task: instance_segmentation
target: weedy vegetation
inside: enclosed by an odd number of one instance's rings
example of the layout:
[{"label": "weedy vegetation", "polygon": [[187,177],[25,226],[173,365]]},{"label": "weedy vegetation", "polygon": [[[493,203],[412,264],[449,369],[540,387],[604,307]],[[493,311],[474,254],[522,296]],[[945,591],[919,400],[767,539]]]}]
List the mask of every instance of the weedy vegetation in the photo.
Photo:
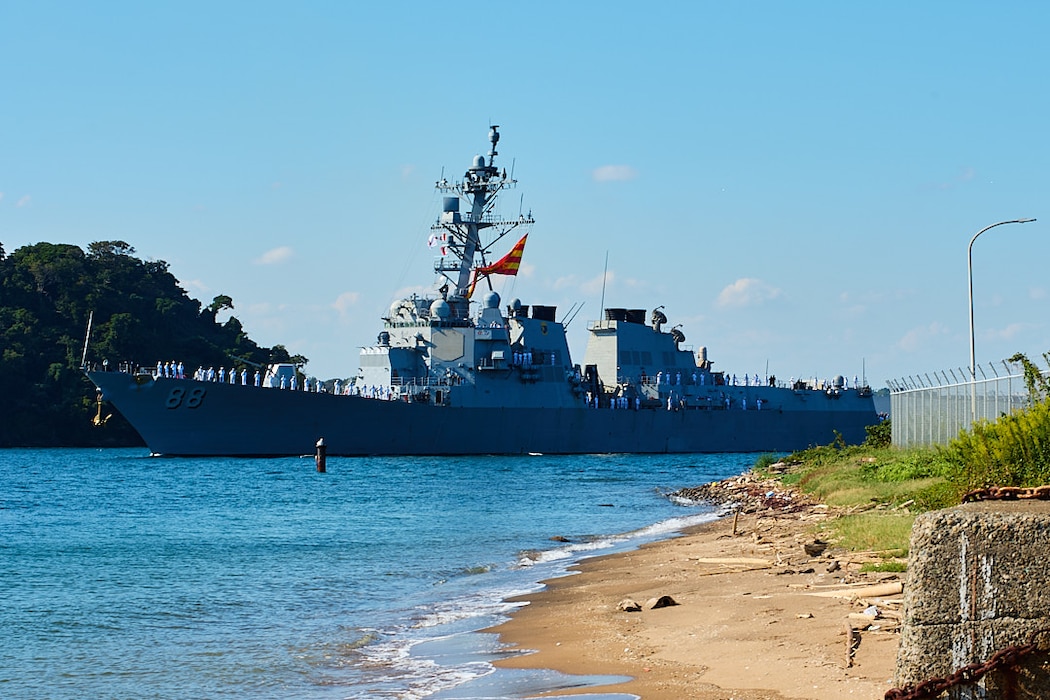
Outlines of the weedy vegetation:
[{"label": "weedy vegetation", "polygon": [[[850,550],[885,553],[887,561],[867,565],[874,571],[892,571],[904,564],[894,560],[906,555],[911,527],[916,513],[958,505],[967,491],[992,486],[1036,486],[1050,483],[1050,380],[1022,353],[1009,358],[1023,367],[1030,400],[1028,406],[991,422],[980,420],[945,446],[898,448],[891,445],[891,424],[888,420],[868,428],[866,442],[858,446],[847,446],[839,435],[831,445],[815,447],[781,458],[787,469],[770,470],[776,456],[764,455],[755,463],[754,471],[774,477],[845,513],[821,526],[820,535]],[[1050,352],[1042,356],[1050,365]]]}]

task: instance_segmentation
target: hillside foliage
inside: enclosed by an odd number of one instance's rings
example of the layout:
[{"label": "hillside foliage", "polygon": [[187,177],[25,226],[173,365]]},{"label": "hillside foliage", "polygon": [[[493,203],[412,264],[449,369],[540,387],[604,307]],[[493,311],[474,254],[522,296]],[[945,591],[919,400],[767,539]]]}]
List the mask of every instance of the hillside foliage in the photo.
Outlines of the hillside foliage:
[{"label": "hillside foliage", "polygon": [[141,439],[118,415],[101,429],[90,422],[96,411],[94,386],[82,374],[82,357],[89,314],[94,313],[87,363],[153,366],[159,361],[182,361],[187,368],[287,361],[305,364],[306,358],[290,356],[284,347],[262,348],[249,338],[234,315],[221,323],[215,319],[220,311],[233,310],[233,299],[221,294],[205,307],[181,288],[165,262],[136,259],[134,248],[124,241],[101,241],[90,244],[86,251],[75,245],[42,243],[22,247],[6,255],[0,244],[0,384],[5,390],[5,400],[0,401],[0,447],[138,445]]}]

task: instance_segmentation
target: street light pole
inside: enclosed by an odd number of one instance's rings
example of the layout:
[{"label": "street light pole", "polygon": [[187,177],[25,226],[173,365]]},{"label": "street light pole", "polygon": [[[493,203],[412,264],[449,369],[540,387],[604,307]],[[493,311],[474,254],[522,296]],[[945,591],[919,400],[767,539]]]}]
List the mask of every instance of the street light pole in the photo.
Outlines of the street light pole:
[{"label": "street light pole", "polygon": [[976,375],[974,329],[973,279],[972,272],[972,250],[974,243],[981,234],[995,227],[1007,224],[1017,224],[1035,222],[1035,218],[1027,218],[997,222],[982,229],[975,234],[969,243],[968,252],[969,309],[969,324],[971,391],[971,423],[976,422]]}]

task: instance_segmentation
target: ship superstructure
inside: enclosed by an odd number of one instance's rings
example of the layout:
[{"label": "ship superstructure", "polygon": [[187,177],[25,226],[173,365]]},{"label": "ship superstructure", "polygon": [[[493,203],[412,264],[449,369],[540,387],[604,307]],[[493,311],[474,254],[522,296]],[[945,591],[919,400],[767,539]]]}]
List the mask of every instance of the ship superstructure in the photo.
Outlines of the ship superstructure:
[{"label": "ship superstructure", "polygon": [[415,295],[393,302],[375,344],[361,349],[360,387],[371,396],[378,391],[393,399],[443,406],[556,407],[576,406],[580,392],[574,379],[564,326],[556,321],[554,307],[523,307],[516,299],[503,313],[499,294],[491,290],[481,293],[478,312],[471,314],[472,299],[490,250],[513,232],[519,232],[534,223],[531,215],[508,220],[497,217],[495,207],[499,193],[514,186],[516,182],[494,165],[499,135],[497,125],[490,128],[489,161],[479,154],[460,181],[438,180],[437,187],[444,194],[442,211],[431,239],[438,241],[443,255],[434,264],[438,276],[433,297]]},{"label": "ship superstructure", "polygon": [[[442,254],[435,260],[433,292],[392,302],[375,343],[360,349],[359,372],[347,380],[297,384],[293,367],[272,368],[260,384],[214,382],[152,372],[87,372],[105,400],[112,402],[140,433],[153,453],[173,455],[273,455],[306,453],[323,437],[330,455],[411,454],[788,451],[829,442],[839,436],[852,443],[865,439],[865,426],[878,422],[869,388],[837,378],[825,384],[777,381],[771,377],[738,377],[715,371],[704,347],[695,352],[682,346],[686,338],[678,325],[668,329],[664,310],[613,308],[588,325],[588,345],[582,363],[575,363],[555,307],[502,301],[487,280],[491,274],[516,274],[533,219],[530,213],[502,219],[497,208],[498,197],[517,183],[495,164],[500,132],[492,126],[488,156],[477,155],[461,179],[436,182],[444,201],[429,238]],[[494,262],[489,259],[517,238],[509,253]]]}]

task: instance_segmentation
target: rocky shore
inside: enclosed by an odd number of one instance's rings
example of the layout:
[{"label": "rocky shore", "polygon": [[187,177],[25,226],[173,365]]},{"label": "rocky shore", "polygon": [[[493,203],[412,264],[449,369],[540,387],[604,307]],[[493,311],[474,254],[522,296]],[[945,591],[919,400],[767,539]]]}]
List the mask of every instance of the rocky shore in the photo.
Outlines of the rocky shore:
[{"label": "rocky shore", "polygon": [[839,513],[775,481],[750,474],[669,494],[680,501],[718,504],[724,517],[673,538],[624,553],[584,560],[578,574],[548,581],[545,590],[525,597],[529,603],[496,630],[504,641],[528,652],[499,662],[508,667],[551,668],[570,674],[606,674],[632,677],[631,681],[615,686],[559,693],[633,693],[647,700],[815,698],[881,698],[891,685],[897,647],[902,574],[864,571],[874,556],[847,552],[820,538],[820,524]]}]

